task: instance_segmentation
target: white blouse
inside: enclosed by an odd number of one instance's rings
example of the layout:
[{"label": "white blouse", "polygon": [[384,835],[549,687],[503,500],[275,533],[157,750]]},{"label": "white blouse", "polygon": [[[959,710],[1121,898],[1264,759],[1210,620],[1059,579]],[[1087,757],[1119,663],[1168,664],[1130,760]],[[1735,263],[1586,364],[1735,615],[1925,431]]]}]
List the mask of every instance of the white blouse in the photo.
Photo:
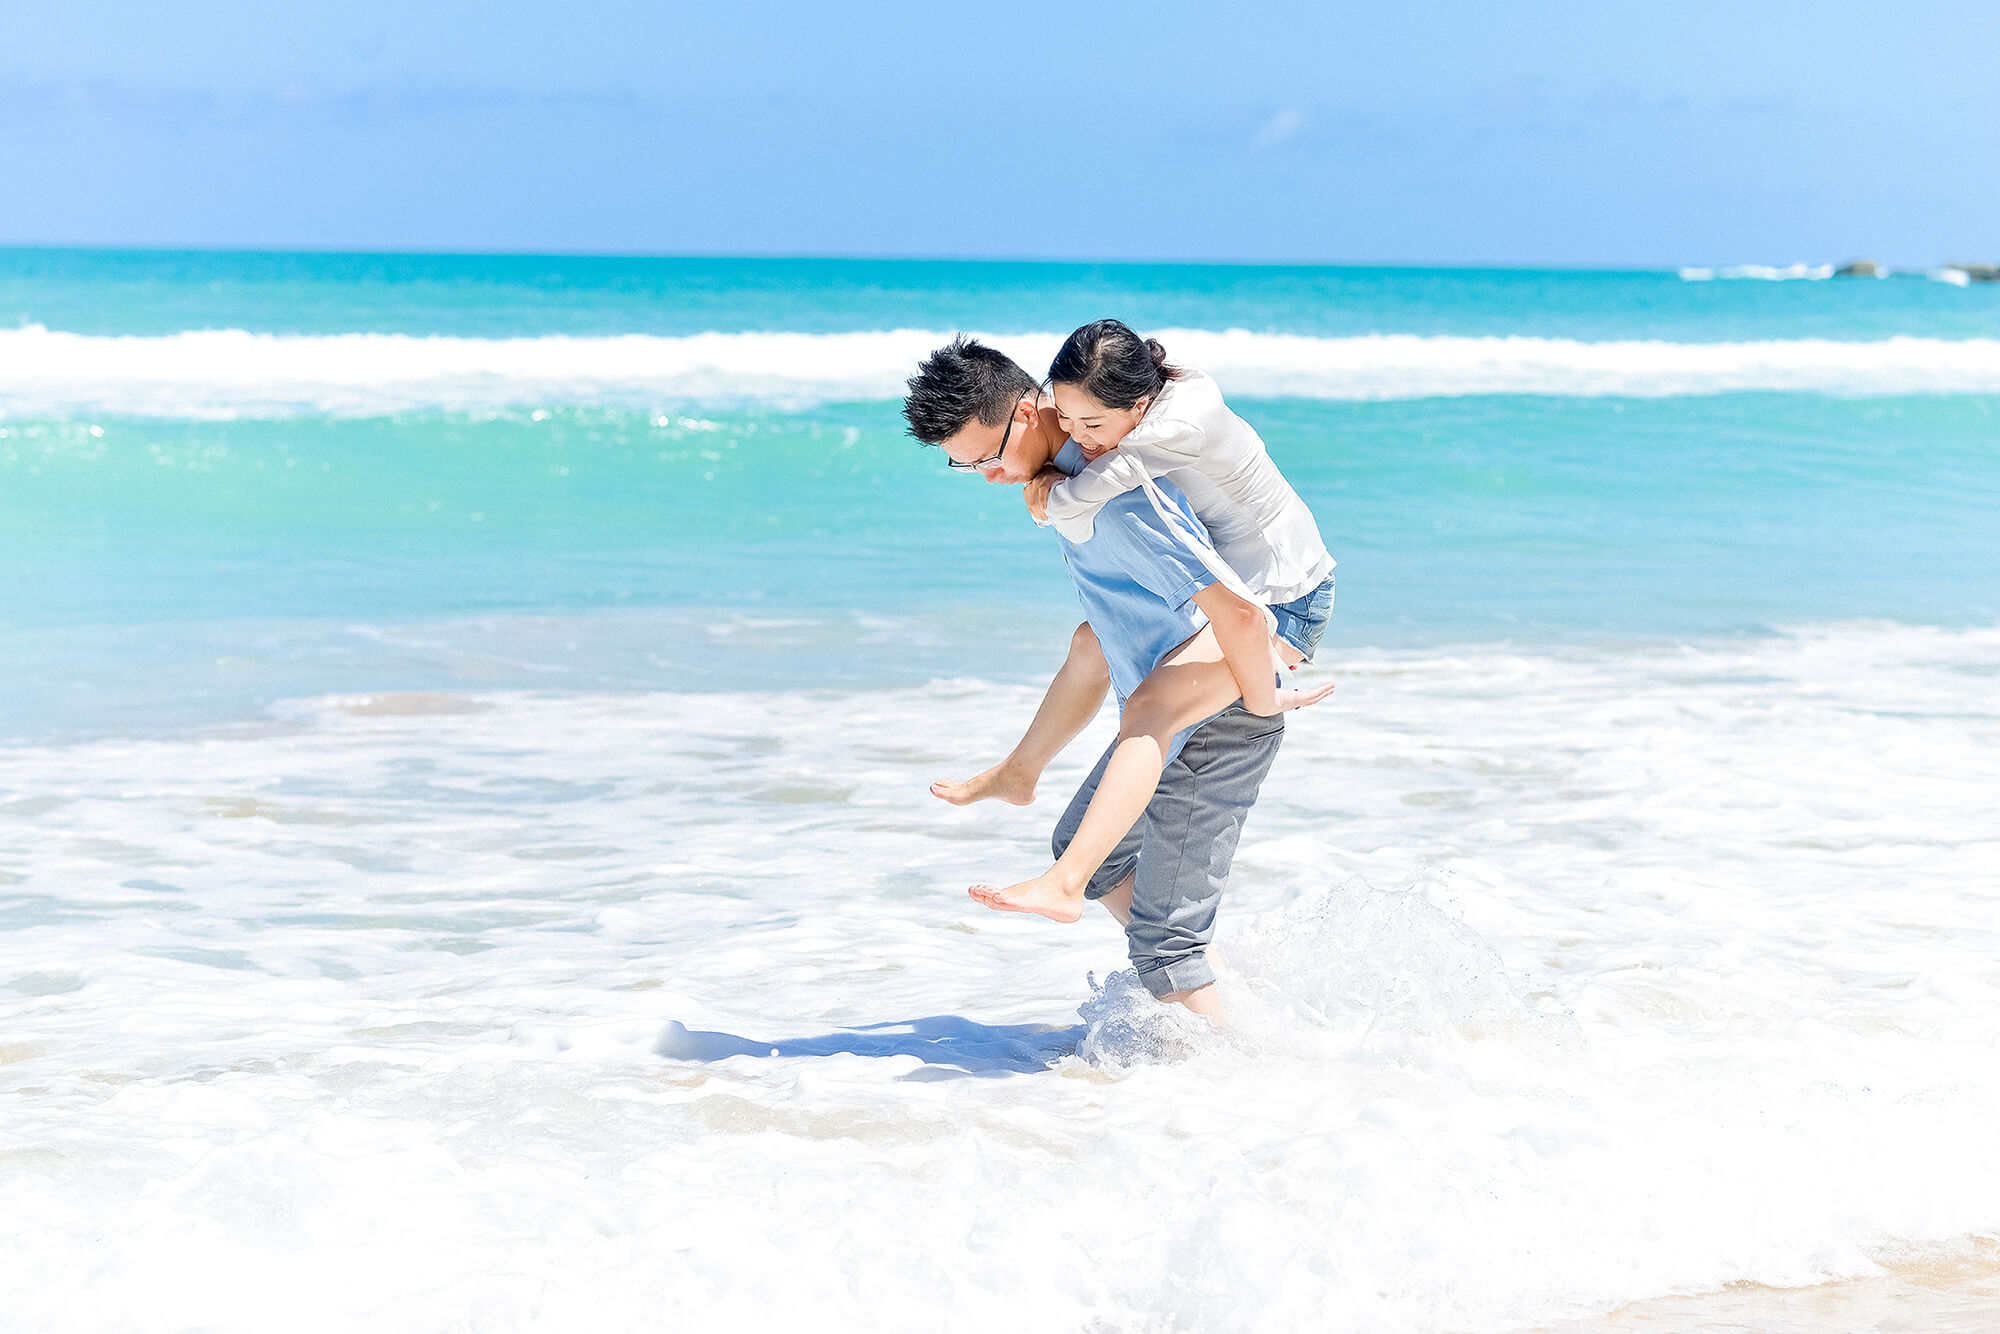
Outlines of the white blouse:
[{"label": "white blouse", "polygon": [[1271,605],[1292,601],[1315,589],[1335,567],[1308,507],[1281,474],[1255,430],[1229,410],[1211,377],[1188,369],[1166,385],[1134,430],[1113,450],[1092,461],[1083,472],[1053,487],[1048,500],[1048,519],[1066,539],[1078,543],[1089,540],[1097,512],[1114,497],[1139,486],[1151,491],[1150,478],[1165,477],[1182,491],[1208,531],[1217,552],[1259,602]]}]

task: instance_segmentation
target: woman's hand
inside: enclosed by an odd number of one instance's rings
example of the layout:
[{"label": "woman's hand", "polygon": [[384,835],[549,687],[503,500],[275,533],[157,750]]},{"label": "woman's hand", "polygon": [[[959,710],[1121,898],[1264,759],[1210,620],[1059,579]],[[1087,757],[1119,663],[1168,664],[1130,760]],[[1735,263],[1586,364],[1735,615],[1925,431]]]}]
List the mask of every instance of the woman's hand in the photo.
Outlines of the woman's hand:
[{"label": "woman's hand", "polygon": [[1025,484],[1023,492],[1024,500],[1031,515],[1037,524],[1045,526],[1048,522],[1047,507],[1050,493],[1054,485],[1067,479],[1067,474],[1055,468],[1046,468]]},{"label": "woman's hand", "polygon": [[1331,696],[1337,687],[1333,682],[1309,691],[1293,688],[1281,688],[1276,691],[1278,707],[1280,713],[1313,705]]}]

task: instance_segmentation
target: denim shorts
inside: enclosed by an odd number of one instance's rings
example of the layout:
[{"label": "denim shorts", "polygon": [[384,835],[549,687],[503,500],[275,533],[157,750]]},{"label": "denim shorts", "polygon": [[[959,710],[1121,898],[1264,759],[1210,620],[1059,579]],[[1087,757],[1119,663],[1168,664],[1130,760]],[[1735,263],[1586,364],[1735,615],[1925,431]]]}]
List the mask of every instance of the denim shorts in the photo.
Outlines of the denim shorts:
[{"label": "denim shorts", "polygon": [[1277,634],[1300,651],[1307,662],[1311,662],[1329,621],[1335,595],[1335,576],[1330,572],[1325,580],[1309,593],[1292,601],[1272,606],[1271,610],[1275,618]]}]

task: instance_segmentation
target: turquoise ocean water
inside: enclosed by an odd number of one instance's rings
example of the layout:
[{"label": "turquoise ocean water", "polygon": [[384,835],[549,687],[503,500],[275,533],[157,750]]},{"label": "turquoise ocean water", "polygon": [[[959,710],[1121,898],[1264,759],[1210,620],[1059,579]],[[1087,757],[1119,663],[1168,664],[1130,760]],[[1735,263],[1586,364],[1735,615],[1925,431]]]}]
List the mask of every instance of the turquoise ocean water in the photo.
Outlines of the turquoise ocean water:
[{"label": "turquoise ocean water", "polygon": [[[674,686],[918,680],[970,671],[1011,676],[1041,671],[1068,598],[1059,563],[1009,494],[949,474],[902,433],[893,389],[928,330],[1047,339],[1107,313],[1147,330],[1243,331],[1316,360],[1290,393],[1214,368],[1318,517],[1342,568],[1336,646],[1742,634],[1857,617],[1959,627],[2000,616],[2000,384],[1882,385],[1839,361],[1837,343],[1896,348],[1912,363],[2000,338],[2000,290],[1923,281],[1685,281],[1676,273],[129,252],[0,251],[0,505],[1,618],[20,683],[0,705],[0,735],[194,722],[295,693],[449,684]],[[1528,339],[1580,362],[1609,353],[1630,380],[1664,352],[1696,348],[1708,367],[1667,390],[1501,373],[1493,391],[1464,393],[1452,382],[1498,340]],[[506,345],[531,369],[541,347],[614,348],[641,373],[508,385],[508,366],[370,400],[395,363]],[[1368,389],[1368,350],[1396,337],[1427,366],[1425,384]],[[175,350],[195,330],[274,336],[283,364],[236,365],[238,348]],[[731,352],[710,374],[647,379],[644,366],[720,334]],[[1803,349],[1827,362],[1770,385],[1730,374],[1731,360]],[[153,360],[107,390],[51,393],[134,358]],[[909,330],[896,348],[854,347],[856,335]],[[296,389],[298,378],[338,381],[345,397]],[[772,392],[758,365],[808,381]],[[732,625],[766,623],[753,646]]]}]

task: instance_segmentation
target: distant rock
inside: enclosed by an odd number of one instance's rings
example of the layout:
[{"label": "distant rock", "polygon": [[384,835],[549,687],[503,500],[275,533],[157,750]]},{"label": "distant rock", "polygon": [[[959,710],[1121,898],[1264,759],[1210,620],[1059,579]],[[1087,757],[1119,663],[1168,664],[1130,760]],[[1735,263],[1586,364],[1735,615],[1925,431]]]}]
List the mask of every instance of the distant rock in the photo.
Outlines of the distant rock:
[{"label": "distant rock", "polygon": [[1943,267],[1948,270],[1955,270],[1964,274],[1970,282],[2000,282],[2000,265],[1951,262]]},{"label": "distant rock", "polygon": [[1837,268],[1834,272],[1835,277],[1864,277],[1881,278],[1889,276],[1889,268],[1875,260],[1863,258],[1854,260]]}]

